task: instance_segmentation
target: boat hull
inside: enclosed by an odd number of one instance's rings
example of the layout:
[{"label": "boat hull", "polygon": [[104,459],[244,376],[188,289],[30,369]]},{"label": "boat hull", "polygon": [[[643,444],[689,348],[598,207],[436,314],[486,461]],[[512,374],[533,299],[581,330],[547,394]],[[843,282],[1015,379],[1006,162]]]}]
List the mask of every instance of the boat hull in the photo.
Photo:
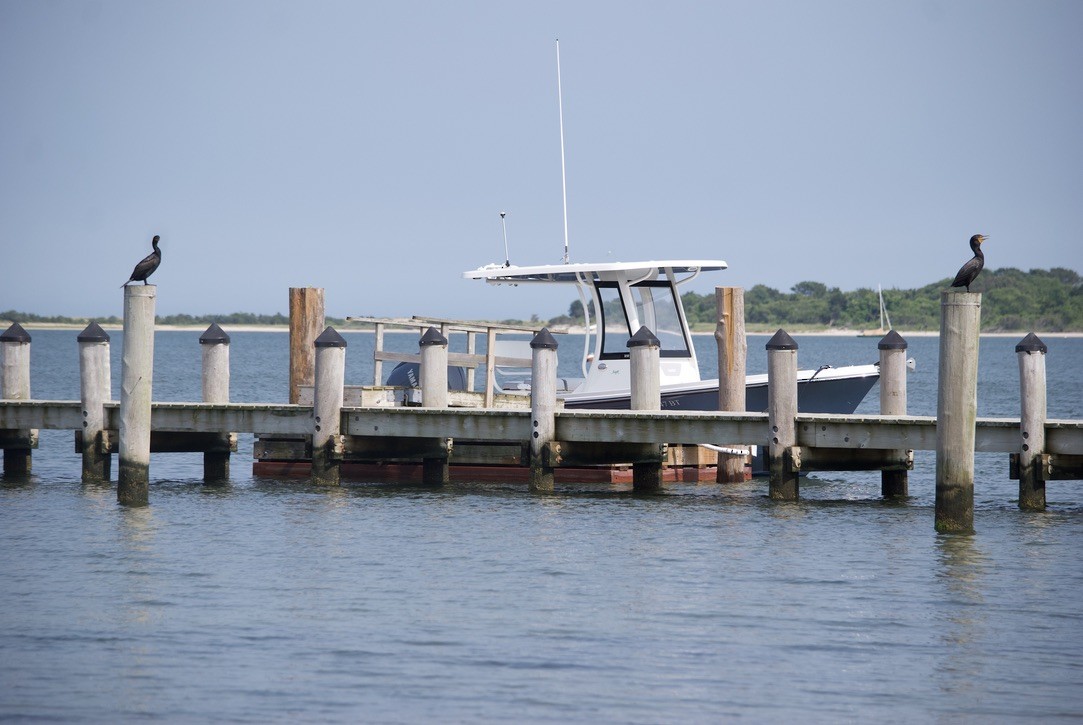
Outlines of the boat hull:
[{"label": "boat hull", "polygon": [[[870,373],[846,377],[816,378],[798,383],[798,408],[799,412],[847,414],[853,413],[879,379],[878,374]],[[718,411],[718,381],[705,381],[701,383],[684,386],[673,386],[662,390],[661,405],[663,410]],[[587,396],[567,396],[564,401],[566,409],[630,409],[630,392],[618,392],[607,395]],[[767,383],[749,383],[746,389],[746,412],[766,412],[768,403]]]}]

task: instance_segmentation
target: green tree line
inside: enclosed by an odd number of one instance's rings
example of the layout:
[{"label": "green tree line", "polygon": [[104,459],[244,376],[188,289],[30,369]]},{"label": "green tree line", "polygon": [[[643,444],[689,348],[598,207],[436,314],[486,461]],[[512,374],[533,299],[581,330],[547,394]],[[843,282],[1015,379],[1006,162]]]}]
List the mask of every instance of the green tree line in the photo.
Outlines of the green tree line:
[{"label": "green tree line", "polygon": [[[983,293],[982,326],[983,331],[1037,331],[1042,332],[1083,331],[1083,279],[1077,272],[1063,268],[1023,271],[1011,267],[984,271],[970,289]],[[864,330],[879,328],[879,303],[876,289],[864,288],[845,292],[819,282],[802,281],[785,293],[764,285],[757,285],[745,291],[745,320],[751,329],[785,326]],[[936,330],[939,326],[940,292],[948,288],[951,278],[947,278],[917,289],[887,289],[882,292],[893,327],[902,330]],[[227,314],[194,315],[182,314],[158,316],[156,322],[163,325],[208,325],[214,322],[224,325],[288,325],[288,316],[280,313],[271,315],[235,312]],[[715,295],[688,292],[681,297],[690,324],[701,329],[712,329],[716,321]],[[82,318],[38,315],[14,310],[0,311],[0,322],[83,324],[94,321],[104,324],[121,324],[119,317]],[[550,326],[582,323],[581,303],[576,299],[565,314],[549,320]],[[358,326],[339,318],[328,317],[326,323],[340,328]],[[531,322],[539,322],[536,314]]]}]

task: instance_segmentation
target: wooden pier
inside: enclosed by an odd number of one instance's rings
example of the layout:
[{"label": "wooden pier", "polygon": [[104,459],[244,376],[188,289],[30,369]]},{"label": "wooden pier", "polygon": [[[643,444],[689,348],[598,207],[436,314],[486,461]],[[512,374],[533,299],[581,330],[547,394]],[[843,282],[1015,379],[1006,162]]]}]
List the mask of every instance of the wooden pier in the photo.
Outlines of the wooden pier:
[{"label": "wooden pier", "polygon": [[[799,474],[814,471],[882,470],[882,496],[905,496],[914,451],[937,451],[937,530],[962,533],[973,529],[973,451],[1007,453],[1012,477],[1020,480],[1020,508],[1044,509],[1046,480],[1083,478],[1083,421],[1045,420],[1045,346],[1031,334],[1017,346],[1021,380],[1021,418],[978,419],[969,371],[961,379],[941,372],[938,417],[905,415],[905,341],[894,332],[881,339],[881,415],[829,415],[796,413],[797,344],[781,330],[768,342],[770,399],[768,413],[659,411],[658,340],[644,327],[629,342],[633,362],[632,411],[563,410],[555,393],[557,341],[543,329],[531,342],[534,386],[521,407],[454,407],[447,390],[447,338],[432,328],[419,340],[421,406],[351,405],[343,377],[347,342],[330,327],[323,330],[299,359],[311,356],[313,403],[251,404],[229,402],[228,335],[214,324],[203,336],[203,402],[151,403],[148,372],[153,350],[125,350],[121,401],[113,401],[108,389],[108,336],[93,324],[79,336],[82,396],[78,401],[34,401],[29,394],[29,336],[17,323],[0,337],[3,378],[0,429],[6,475],[29,473],[38,429],[73,430],[83,459],[83,480],[109,480],[111,454],[119,453],[126,480],[118,480],[118,501],[130,505],[146,505],[151,453],[202,451],[207,481],[228,478],[230,453],[236,451],[236,433],[255,433],[256,472],[264,465],[284,471],[305,471],[315,483],[334,486],[351,465],[381,466],[397,477],[401,463],[420,466],[423,481],[435,486],[447,482],[455,465],[493,472],[501,478],[522,478],[536,491],[549,491],[561,473],[628,467],[636,492],[655,492],[664,484],[667,456],[684,444],[767,445],[771,467],[768,494],[774,500],[791,501],[799,497]],[[980,294],[947,292],[941,303],[950,322],[941,329],[941,361],[967,358],[976,331]],[[136,328],[153,320],[153,285],[126,287],[126,322]],[[729,328],[717,338],[729,350],[741,348],[732,341],[733,320],[719,313]],[[125,335],[125,345],[153,345],[153,336]]]}]

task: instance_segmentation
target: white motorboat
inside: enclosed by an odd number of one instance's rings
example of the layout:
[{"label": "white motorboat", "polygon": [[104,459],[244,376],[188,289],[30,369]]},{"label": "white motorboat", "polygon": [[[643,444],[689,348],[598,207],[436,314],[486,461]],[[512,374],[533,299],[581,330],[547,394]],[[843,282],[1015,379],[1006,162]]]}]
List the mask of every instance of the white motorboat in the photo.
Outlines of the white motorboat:
[{"label": "white motorboat", "polygon": [[[568,263],[535,266],[489,265],[463,273],[464,278],[482,280],[492,284],[540,284],[573,285],[578,291],[584,312],[584,344],[581,356],[581,379],[565,381],[560,394],[567,408],[627,409],[630,405],[630,358],[627,343],[631,336],[645,325],[660,341],[660,378],[663,409],[690,410],[718,410],[718,379],[702,380],[696,354],[678,288],[703,272],[725,270],[728,265],[722,260],[663,260],[640,262]],[[826,366],[798,372],[799,409],[803,412],[852,413],[880,377],[877,364],[841,367]],[[767,375],[751,375],[746,378],[746,411],[767,411]],[[529,380],[504,386],[505,392],[529,389]]]}]

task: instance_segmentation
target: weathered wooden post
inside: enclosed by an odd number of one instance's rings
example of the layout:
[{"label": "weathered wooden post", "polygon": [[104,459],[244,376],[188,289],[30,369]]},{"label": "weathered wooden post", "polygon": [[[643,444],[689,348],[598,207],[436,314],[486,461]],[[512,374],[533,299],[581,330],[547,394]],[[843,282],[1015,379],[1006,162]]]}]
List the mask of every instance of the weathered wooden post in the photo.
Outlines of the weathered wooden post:
[{"label": "weathered wooden post", "polygon": [[[19,323],[15,322],[0,337],[0,398],[8,400],[30,400],[30,351],[31,337]],[[7,474],[29,474],[32,466],[31,448],[37,432],[29,430],[8,431],[9,436],[14,435],[6,444],[14,444],[9,447],[5,444],[3,458],[3,471]]]},{"label": "weathered wooden post", "polygon": [[289,331],[290,357],[289,404],[296,404],[300,403],[300,388],[305,385],[314,385],[315,354],[314,341],[321,334],[325,327],[324,292],[323,288],[289,288]]},{"label": "weathered wooden post", "polygon": [[315,367],[311,476],[312,483],[320,485],[339,485],[340,479],[341,441],[341,411],[344,399],[345,354],[346,340],[329,325],[313,342],[315,350]]},{"label": "weathered wooden post", "polygon": [[109,480],[111,455],[103,450],[103,433],[105,429],[105,419],[104,404],[111,399],[110,336],[95,322],[91,322],[77,337],[79,348],[81,406],[83,418],[82,443],[82,481],[86,483],[97,483]]},{"label": "weathered wooden post", "polygon": [[536,492],[551,492],[554,487],[554,470],[544,458],[546,446],[554,440],[555,432],[557,353],[558,343],[547,328],[542,328],[530,342],[532,353],[531,408],[532,429],[530,443],[530,490]]},{"label": "weathered wooden post", "polygon": [[[230,336],[216,323],[212,323],[204,332],[199,339],[202,361],[202,398],[204,403],[230,403]],[[228,480],[230,475],[230,455],[231,435],[227,432],[219,435],[219,443],[225,450],[204,451],[204,481],[217,481]]]},{"label": "weathered wooden post", "polygon": [[[631,397],[630,406],[632,410],[657,411],[661,409],[659,356],[660,352],[660,341],[647,327],[643,326],[627,342],[630,357]],[[662,461],[658,460],[633,462],[633,491],[640,493],[655,493],[662,489],[663,480]],[[658,452],[657,446],[649,445],[644,448],[651,454]]]},{"label": "weathered wooden post", "polygon": [[[880,366],[880,415],[896,415],[901,416],[907,414],[907,384],[906,357],[907,341],[895,330],[890,330],[878,343]],[[904,470],[881,470],[882,496],[886,498],[904,497],[908,496],[908,472]]]},{"label": "weathered wooden post", "polygon": [[1045,476],[1042,469],[1043,455],[1045,451],[1045,426],[1047,414],[1047,397],[1045,357],[1047,353],[1047,346],[1034,333],[1030,333],[1015,347],[1019,364],[1021,415],[1021,446],[1018,458],[1019,480],[1019,509],[1041,511],[1046,508]]},{"label": "weathered wooden post", "polygon": [[935,528],[940,533],[973,533],[974,470],[974,454],[977,400],[977,379],[980,327],[981,293],[945,291],[941,296],[941,323],[940,327],[935,502]]},{"label": "weathered wooden post", "polygon": [[[717,320],[715,334],[717,348],[719,387],[719,411],[746,412],[746,385],[747,341],[745,329],[743,288],[716,287]],[[745,481],[747,453],[742,455],[718,451],[716,480],[720,483]],[[729,443],[728,448],[741,448]]]},{"label": "weathered wooden post", "polygon": [[[423,408],[448,408],[448,378],[447,365],[448,339],[433,327],[429,327],[419,341],[421,361],[419,375]],[[450,476],[447,456],[439,458],[423,458],[423,481],[428,484],[442,485],[448,483]]]},{"label": "weathered wooden post", "polygon": [[139,506],[147,505],[149,484],[154,337],[156,285],[131,285],[124,287],[124,328],[122,351],[121,395],[119,417],[119,439],[118,502],[124,505]]},{"label": "weathered wooden post", "polygon": [[768,414],[771,438],[769,445],[769,495],[770,499],[793,501],[798,499],[799,492],[798,473],[793,469],[792,449],[796,444],[797,385],[796,378],[798,345],[784,330],[779,329],[766,345],[768,360]]}]

